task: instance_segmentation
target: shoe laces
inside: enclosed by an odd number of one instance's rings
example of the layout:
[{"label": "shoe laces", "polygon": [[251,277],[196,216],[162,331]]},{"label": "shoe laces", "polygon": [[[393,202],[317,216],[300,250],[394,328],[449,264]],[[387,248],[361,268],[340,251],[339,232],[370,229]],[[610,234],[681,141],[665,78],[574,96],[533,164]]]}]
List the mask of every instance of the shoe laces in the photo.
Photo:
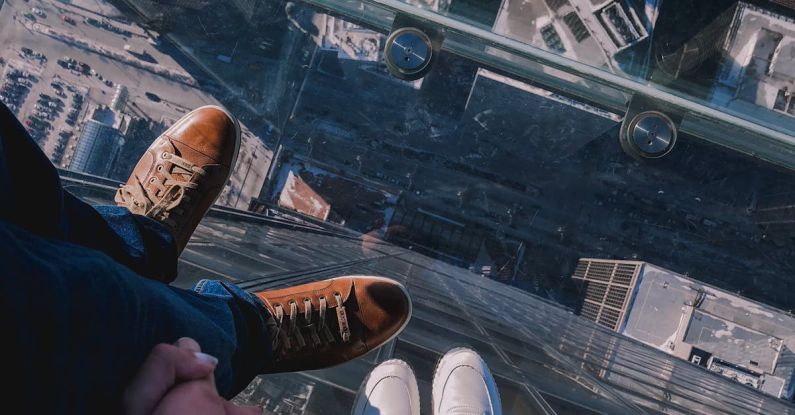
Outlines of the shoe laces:
[{"label": "shoe laces", "polygon": [[[124,206],[133,213],[147,216],[175,229],[178,225],[180,218],[184,217],[185,210],[179,207],[183,203],[191,200],[190,194],[197,189],[198,184],[192,180],[197,175],[203,176],[207,173],[201,168],[169,151],[162,151],[156,166],[156,171],[162,175],[162,179],[153,174],[148,178],[148,183],[152,189],[147,189],[141,181],[136,177],[133,183],[124,184],[118,189],[115,200],[120,206]],[[176,175],[188,176],[188,179],[180,179]],[[171,168],[166,168],[166,161],[171,162]]]},{"label": "shoe laces", "polygon": [[336,338],[329,326],[327,314],[333,308],[336,312],[336,319],[338,328],[337,337],[343,342],[350,341],[351,334],[345,307],[339,293],[333,294],[336,305],[329,305],[325,296],[320,296],[316,309],[309,297],[303,300],[304,312],[299,314],[297,301],[291,299],[287,303],[287,309],[278,303],[273,305],[274,312],[275,328],[272,334],[272,350],[276,353],[285,353],[295,349],[302,349],[308,345],[307,336],[313,346],[320,347],[335,342]]}]

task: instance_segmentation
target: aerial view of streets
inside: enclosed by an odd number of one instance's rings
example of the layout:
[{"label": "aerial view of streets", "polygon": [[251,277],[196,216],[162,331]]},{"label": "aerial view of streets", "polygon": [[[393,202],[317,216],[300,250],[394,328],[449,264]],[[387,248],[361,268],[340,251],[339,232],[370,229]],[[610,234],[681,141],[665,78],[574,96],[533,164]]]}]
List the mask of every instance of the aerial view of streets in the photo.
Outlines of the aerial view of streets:
[{"label": "aerial view of streets", "polygon": [[[770,195],[782,195],[780,205],[795,205],[791,173],[685,135],[671,154],[660,160],[636,160],[623,153],[617,140],[621,114],[606,114],[536,86],[509,79],[460,56],[443,52],[426,78],[408,83],[388,74],[379,51],[385,36],[292,2],[227,0],[198,2],[5,0],[0,9],[0,99],[14,111],[56,167],[72,170],[85,124],[109,107],[134,121],[135,131],[122,135],[117,161],[107,173],[94,173],[122,181],[151,140],[185,113],[198,106],[215,103],[228,107],[244,124],[244,143],[235,173],[219,203],[240,209],[305,212],[284,201],[285,183],[303,180],[323,206],[311,217],[377,236],[571,306],[579,295],[570,278],[579,257],[636,259],[653,263],[786,310],[794,309],[795,242],[792,235],[759,218]],[[703,74],[698,83],[709,85],[715,74]]]}]

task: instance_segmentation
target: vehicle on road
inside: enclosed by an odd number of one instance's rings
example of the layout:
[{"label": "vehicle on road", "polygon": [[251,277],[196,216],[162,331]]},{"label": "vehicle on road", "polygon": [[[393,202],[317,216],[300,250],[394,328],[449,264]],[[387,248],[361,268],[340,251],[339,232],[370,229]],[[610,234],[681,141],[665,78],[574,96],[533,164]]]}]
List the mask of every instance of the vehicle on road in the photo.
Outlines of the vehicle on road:
[{"label": "vehicle on road", "polygon": [[154,102],[161,102],[162,100],[159,96],[155,94],[150,92],[146,92],[145,95],[148,99]]},{"label": "vehicle on road", "polygon": [[66,15],[62,15],[62,20],[66,23],[73,25],[76,25],[76,21],[75,19],[71,17]]}]

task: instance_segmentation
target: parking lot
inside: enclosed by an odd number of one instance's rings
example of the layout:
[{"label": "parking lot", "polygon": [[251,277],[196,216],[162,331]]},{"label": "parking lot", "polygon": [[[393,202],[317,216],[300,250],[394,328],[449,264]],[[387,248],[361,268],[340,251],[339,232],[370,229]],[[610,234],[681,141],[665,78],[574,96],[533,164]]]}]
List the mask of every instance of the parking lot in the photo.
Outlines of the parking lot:
[{"label": "parking lot", "polygon": [[[0,98],[20,119],[32,137],[41,147],[53,163],[62,167],[67,167],[74,151],[79,133],[79,129],[85,115],[87,88],[67,81],[56,72],[67,70],[67,65],[58,65],[56,70],[49,63],[51,59],[42,53],[23,46],[19,51],[18,58],[9,62],[3,75],[3,83],[0,87]],[[62,57],[57,61],[66,62]]]},{"label": "parking lot", "polygon": [[[118,48],[122,53],[126,44],[134,45],[136,52],[148,45],[146,56],[165,61],[139,32],[132,33],[133,26],[110,21],[61,3],[33,0],[28,3],[5,4],[0,15],[0,29],[11,42],[0,46],[0,57],[6,62],[0,82],[0,98],[17,116],[54,164],[63,168],[68,168],[79,138],[81,128],[86,119],[89,107],[110,105],[117,86],[122,84],[131,89],[130,110],[141,116],[158,120],[174,120],[195,104],[181,105],[171,102],[156,102],[144,96],[148,90],[167,91],[174,89],[184,90],[184,86],[177,86],[162,78],[62,42],[30,29],[36,27],[89,35],[108,43],[106,47]],[[201,102],[206,98],[195,89],[189,94],[175,94],[181,98],[189,97],[191,101]]]},{"label": "parking lot", "polygon": [[[122,113],[135,119],[151,121],[153,130],[170,125],[193,108],[203,105],[219,103],[210,93],[200,88],[188,70],[181,65],[181,55],[174,56],[173,46],[161,47],[158,35],[129,22],[113,5],[102,0],[78,0],[67,3],[53,0],[5,1],[0,9],[0,38],[5,41],[0,46],[0,88],[8,80],[8,100],[17,116],[37,137],[39,144],[56,166],[68,169],[77,147],[81,129],[92,108],[110,106],[118,86],[126,88],[126,100],[120,104]],[[230,180],[230,184],[219,199],[221,203],[248,205],[248,198],[258,195],[271,151],[243,124],[243,136],[238,165]],[[135,160],[146,147],[146,136],[121,142],[127,158]],[[27,72],[27,76],[14,75],[12,80],[4,74],[15,69]],[[128,174],[119,170],[117,180]]]}]

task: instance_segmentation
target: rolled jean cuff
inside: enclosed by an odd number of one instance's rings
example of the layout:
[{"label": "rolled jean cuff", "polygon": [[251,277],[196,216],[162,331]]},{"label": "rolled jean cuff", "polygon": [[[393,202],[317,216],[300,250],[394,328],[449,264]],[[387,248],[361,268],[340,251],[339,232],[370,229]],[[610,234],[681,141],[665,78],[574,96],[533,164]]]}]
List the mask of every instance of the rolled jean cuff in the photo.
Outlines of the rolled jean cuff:
[{"label": "rolled jean cuff", "polygon": [[272,347],[270,333],[275,323],[270,313],[259,298],[230,283],[205,279],[194,284],[193,291],[203,296],[220,298],[228,303],[230,308],[235,315],[235,329],[237,340],[237,349],[233,357],[232,365],[234,369],[232,385],[226,390],[218,391],[227,398],[231,398],[244,389],[272,360]]}]

